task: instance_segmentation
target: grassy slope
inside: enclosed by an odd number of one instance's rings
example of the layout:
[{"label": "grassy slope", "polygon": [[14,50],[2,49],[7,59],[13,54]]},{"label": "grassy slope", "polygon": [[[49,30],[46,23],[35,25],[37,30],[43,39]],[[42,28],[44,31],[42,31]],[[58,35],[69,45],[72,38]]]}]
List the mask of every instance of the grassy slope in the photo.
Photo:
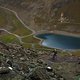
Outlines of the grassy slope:
[{"label": "grassy slope", "polygon": [[27,37],[26,37],[22,39],[24,41],[22,42],[33,43],[38,43],[40,41],[32,36],[34,35],[32,35]]},{"label": "grassy slope", "polygon": [[[6,10],[0,9],[0,26],[1,28],[8,28],[6,27],[6,24],[7,26],[12,26],[10,27],[10,31],[19,35],[18,35],[23,36],[23,35],[27,35],[31,33],[31,31],[25,28],[20,21],[20,22],[13,13]],[[39,45],[39,44],[37,44],[39,41],[37,39],[33,38],[33,36],[31,36],[26,38],[23,38],[23,40],[26,44],[23,44],[25,47],[31,47],[32,45],[28,43],[34,43],[37,48],[39,47],[39,48],[42,48],[42,46]],[[7,37],[7,34],[6,37],[5,36],[3,38],[1,38],[2,36],[0,37],[0,39],[2,39],[3,40],[4,39],[4,41],[8,41],[5,38],[7,38],[10,39],[10,42],[11,42],[11,40],[10,37]],[[63,11],[64,13],[65,9],[64,8],[62,8],[59,10],[59,13]],[[80,4],[76,2],[76,7],[78,5],[79,6],[78,4]],[[65,8],[68,6],[65,6]],[[78,54],[80,55],[78,51]],[[72,4],[74,4],[73,2]],[[64,9],[64,10],[61,9]],[[75,13],[77,13],[75,12]],[[43,21],[41,20],[41,21]],[[69,7],[68,7],[69,8]],[[79,8],[78,8],[79,9]],[[65,25],[65,24],[64,24]],[[2,26],[3,26],[3,27]],[[9,36],[9,35],[8,35]],[[12,37],[12,36],[11,37]]]},{"label": "grassy slope", "polygon": [[0,36],[0,41],[1,41],[5,43],[15,43],[13,42],[18,43],[19,43],[18,39],[14,36],[6,33],[7,34],[1,35]]},{"label": "grassy slope", "polygon": [[4,10],[0,8],[0,28],[9,29],[9,31],[18,35],[23,36],[28,35],[32,32],[23,26],[23,25],[16,17],[13,13],[7,10]]},{"label": "grassy slope", "polygon": [[[17,18],[13,13],[7,10],[0,8],[0,28],[3,28],[9,30],[11,32],[16,34],[20,36],[25,36],[31,34],[32,32],[23,26],[23,25]],[[46,48],[41,46],[40,47],[39,42],[40,40],[37,39],[32,36],[27,37],[22,39],[25,43],[22,45],[25,47],[32,47],[32,44],[30,43],[34,43],[36,48]],[[2,42],[8,42],[6,43],[11,42],[16,42],[14,38],[14,36],[7,34],[5,35],[0,35],[0,40],[4,41]],[[30,1],[31,0],[29,0],[29,1]]]},{"label": "grassy slope", "polygon": [[[1,8],[0,9],[0,28],[7,29],[7,30],[20,36],[26,36],[32,33],[29,29],[25,28],[23,25],[17,18],[13,13],[7,10],[5,10]],[[4,33],[0,35],[0,40],[7,43],[12,43],[10,42],[15,43],[13,42],[19,43],[19,40],[14,36],[7,33]],[[22,45],[26,47],[32,47],[31,43],[33,43],[37,45],[39,47],[43,47],[38,44],[40,40],[37,39],[32,36],[30,36],[22,39],[24,43],[25,42],[26,43]]]}]

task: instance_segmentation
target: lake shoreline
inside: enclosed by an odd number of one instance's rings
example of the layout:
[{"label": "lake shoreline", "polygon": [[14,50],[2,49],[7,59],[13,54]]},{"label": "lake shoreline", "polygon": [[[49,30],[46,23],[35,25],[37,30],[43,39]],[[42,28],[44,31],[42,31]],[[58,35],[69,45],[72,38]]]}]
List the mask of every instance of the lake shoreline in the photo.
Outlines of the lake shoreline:
[{"label": "lake shoreline", "polygon": [[[53,47],[49,47],[42,44],[45,40],[45,39],[37,37],[36,35],[49,34],[54,34],[66,36],[77,38],[80,38],[80,35],[75,34],[63,31],[55,31],[57,30],[53,31],[49,32],[51,31],[48,32],[48,31],[38,33],[35,35],[33,36],[36,38],[40,40],[39,44],[46,47],[51,48]],[[58,49],[63,50],[60,48],[55,47],[52,49]],[[79,50],[78,48],[77,50]]]},{"label": "lake shoreline", "polygon": [[54,34],[58,34],[68,36],[76,37],[80,37],[80,34],[77,34],[64,31],[55,30],[53,31],[45,31],[36,33],[35,35],[42,34],[51,34],[49,33]]}]

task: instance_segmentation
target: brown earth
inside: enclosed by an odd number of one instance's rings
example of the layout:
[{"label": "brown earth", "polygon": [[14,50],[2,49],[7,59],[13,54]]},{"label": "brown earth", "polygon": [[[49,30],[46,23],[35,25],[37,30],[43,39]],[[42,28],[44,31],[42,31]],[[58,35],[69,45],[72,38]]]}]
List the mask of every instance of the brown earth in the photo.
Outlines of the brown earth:
[{"label": "brown earth", "polygon": [[[36,31],[44,30],[51,31],[58,30],[62,31],[66,31],[68,32],[80,34],[80,0],[36,0],[38,1],[34,0],[22,0],[16,1],[18,0],[0,0],[0,4],[3,6],[7,7],[17,12],[21,19],[28,25],[29,25],[30,28],[35,30]],[[61,13],[65,14],[63,15],[64,19],[66,16],[66,20],[61,23],[59,20],[59,19],[61,15]]]}]

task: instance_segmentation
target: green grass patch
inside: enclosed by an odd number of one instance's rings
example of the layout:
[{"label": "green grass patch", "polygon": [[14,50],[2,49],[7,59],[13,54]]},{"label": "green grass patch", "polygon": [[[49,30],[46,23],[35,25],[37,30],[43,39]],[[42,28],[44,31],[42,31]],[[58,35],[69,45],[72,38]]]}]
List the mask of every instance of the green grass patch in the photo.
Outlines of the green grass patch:
[{"label": "green grass patch", "polygon": [[7,43],[19,43],[19,41],[15,36],[8,34],[4,34],[6,35],[0,35],[0,41]]},{"label": "green grass patch", "polygon": [[[22,43],[23,47],[28,48],[32,48],[44,50],[48,49],[52,49],[41,45],[38,43],[31,43],[33,44],[29,43],[23,43],[23,45]],[[31,45],[34,44],[34,47]]]},{"label": "green grass patch", "polygon": [[34,36],[33,35],[23,38],[22,39],[23,42],[28,43],[39,43],[40,40],[36,38],[32,37]]}]

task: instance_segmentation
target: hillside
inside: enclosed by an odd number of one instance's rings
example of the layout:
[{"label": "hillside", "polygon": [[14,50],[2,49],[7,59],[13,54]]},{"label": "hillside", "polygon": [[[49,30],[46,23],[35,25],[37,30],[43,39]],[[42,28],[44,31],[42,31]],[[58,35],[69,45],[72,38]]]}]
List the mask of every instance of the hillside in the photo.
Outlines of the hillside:
[{"label": "hillside", "polygon": [[[63,52],[65,51],[57,50],[58,55],[57,53],[56,59],[55,57],[53,60],[53,53],[56,51],[53,49],[42,49],[24,48],[23,46],[15,44],[7,44],[0,42],[0,80],[79,80],[80,78],[80,62],[79,58],[80,54],[79,56],[75,56],[76,54],[74,51],[73,55],[71,55],[69,54],[73,54],[72,53],[71,51],[68,55],[68,52],[67,51]],[[49,66],[52,69],[48,69]],[[78,53],[79,55],[79,52]]]},{"label": "hillside", "polygon": [[[0,80],[80,80],[80,48],[79,50],[78,46],[80,46],[80,38],[79,40],[80,34],[80,0],[0,0]],[[60,47],[60,48],[52,46],[54,47],[51,48],[42,44],[50,45],[49,44],[56,45],[60,46]],[[38,37],[39,35],[38,36],[39,32],[41,34],[43,38]],[[51,39],[49,35],[49,33],[51,35]],[[72,48],[70,47],[74,47],[74,51]],[[64,47],[62,48],[61,48],[62,45]]]},{"label": "hillside", "polygon": [[[79,35],[80,31],[80,14],[79,16],[80,12],[80,1],[78,0],[36,0],[38,1],[34,0],[18,0],[20,1],[14,0],[0,0],[0,4],[5,7],[7,7],[17,12],[21,19],[28,25],[30,25],[28,26],[36,31],[45,30],[50,31],[57,30],[66,31],[74,33],[78,33]],[[60,18],[61,14],[62,13],[65,15],[62,17],[66,17],[67,19],[67,23],[65,22],[62,23],[57,20]]]},{"label": "hillside", "polygon": [[33,45],[31,43],[37,44],[38,46],[39,40],[33,37],[34,32],[33,34],[32,31],[27,28],[27,25],[24,24],[22,20],[18,17],[16,13],[6,8],[0,7],[0,41],[8,43],[18,43],[23,45],[27,47],[31,47]]}]

